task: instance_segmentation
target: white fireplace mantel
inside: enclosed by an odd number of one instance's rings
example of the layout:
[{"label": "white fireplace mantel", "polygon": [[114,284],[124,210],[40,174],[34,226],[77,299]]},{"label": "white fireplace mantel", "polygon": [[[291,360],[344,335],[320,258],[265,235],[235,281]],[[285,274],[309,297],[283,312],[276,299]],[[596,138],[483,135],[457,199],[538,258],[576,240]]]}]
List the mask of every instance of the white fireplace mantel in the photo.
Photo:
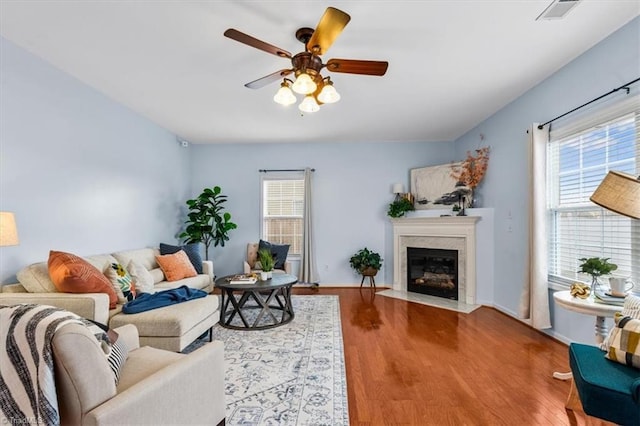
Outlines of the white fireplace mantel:
[{"label": "white fireplace mantel", "polygon": [[[452,248],[457,249],[464,254],[463,260],[459,261],[459,275],[462,279],[459,283],[459,300],[471,305],[476,304],[476,222],[482,218],[476,216],[447,216],[443,217],[414,217],[391,219],[393,227],[394,257],[394,275],[393,290],[407,292],[406,259],[406,249],[408,244],[415,245],[410,241],[423,241],[425,236],[434,243],[428,244],[433,248]],[[434,247],[440,245],[444,243],[444,247]]]}]

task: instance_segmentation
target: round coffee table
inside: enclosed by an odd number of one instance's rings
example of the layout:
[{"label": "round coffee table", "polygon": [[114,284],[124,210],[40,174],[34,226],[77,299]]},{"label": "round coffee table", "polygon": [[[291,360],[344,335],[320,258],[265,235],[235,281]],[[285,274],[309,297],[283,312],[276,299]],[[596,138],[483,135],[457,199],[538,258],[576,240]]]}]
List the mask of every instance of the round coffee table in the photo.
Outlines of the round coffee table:
[{"label": "round coffee table", "polygon": [[[292,286],[298,281],[296,276],[286,274],[274,274],[271,279],[264,281],[259,280],[251,284],[231,284],[230,279],[233,275],[220,278],[215,281],[215,286],[221,290],[222,295],[220,325],[227,328],[243,330],[257,330],[273,328],[290,322],[294,317],[291,295]],[[253,319],[252,310],[261,309]],[[237,314],[240,320],[232,323]]]}]

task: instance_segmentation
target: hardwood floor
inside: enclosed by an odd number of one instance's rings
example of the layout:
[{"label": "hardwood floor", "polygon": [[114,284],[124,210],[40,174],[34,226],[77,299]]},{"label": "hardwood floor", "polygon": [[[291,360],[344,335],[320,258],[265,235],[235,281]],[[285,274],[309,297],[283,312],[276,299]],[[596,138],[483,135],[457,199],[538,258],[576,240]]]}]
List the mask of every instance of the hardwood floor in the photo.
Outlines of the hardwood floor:
[{"label": "hardwood floor", "polygon": [[294,288],[294,294],[336,294],[340,298],[347,380],[350,423],[356,425],[569,425],[564,406],[571,384],[551,378],[554,371],[568,371],[568,347],[491,308],[481,307],[469,315],[377,295],[369,288],[321,288],[317,292],[307,288]]}]

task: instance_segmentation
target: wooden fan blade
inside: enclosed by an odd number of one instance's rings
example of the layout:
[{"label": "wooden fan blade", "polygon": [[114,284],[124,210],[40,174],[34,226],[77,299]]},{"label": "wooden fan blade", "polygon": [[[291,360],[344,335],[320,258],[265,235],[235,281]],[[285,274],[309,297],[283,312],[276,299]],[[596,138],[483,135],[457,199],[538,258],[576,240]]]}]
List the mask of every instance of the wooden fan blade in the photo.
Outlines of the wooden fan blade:
[{"label": "wooden fan blade", "polygon": [[350,59],[332,59],[327,62],[326,67],[330,72],[346,73],[382,76],[386,73],[388,66],[388,62],[384,61],[348,60]]},{"label": "wooden fan blade", "polygon": [[253,89],[257,89],[261,88],[282,78],[292,73],[294,71],[291,69],[283,69],[253,81],[246,84],[245,83],[245,87]]},{"label": "wooden fan blade", "polygon": [[320,56],[325,53],[337,38],[350,20],[350,16],[344,12],[338,9],[332,7],[328,7],[319,22],[311,38],[306,45],[308,51]]},{"label": "wooden fan blade", "polygon": [[291,53],[285,50],[260,40],[234,29],[228,29],[224,32],[224,36],[225,36],[239,42],[275,55],[281,57],[288,58],[292,57]]}]

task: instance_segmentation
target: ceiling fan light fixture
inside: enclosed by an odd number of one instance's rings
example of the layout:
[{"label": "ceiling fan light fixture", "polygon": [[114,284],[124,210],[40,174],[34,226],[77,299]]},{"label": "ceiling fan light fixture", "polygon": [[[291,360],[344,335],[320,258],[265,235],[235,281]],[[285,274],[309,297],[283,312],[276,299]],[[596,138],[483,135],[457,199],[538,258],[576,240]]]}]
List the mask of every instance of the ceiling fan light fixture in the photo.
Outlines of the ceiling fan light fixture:
[{"label": "ceiling fan light fixture", "polygon": [[324,104],[328,104],[338,102],[341,97],[333,85],[333,83],[328,76],[324,81],[324,85],[318,96],[318,100]]},{"label": "ceiling fan light fixture", "polygon": [[274,94],[273,100],[280,105],[287,106],[295,103],[297,100],[290,87],[291,85],[291,80],[287,79],[283,79],[285,80],[281,83],[281,86],[275,95]]},{"label": "ceiling fan light fixture", "polygon": [[316,84],[310,76],[305,72],[298,75],[295,81],[292,86],[293,91],[300,94],[307,95],[315,92],[317,88]]},{"label": "ceiling fan light fixture", "polygon": [[317,112],[320,108],[314,96],[312,95],[306,95],[304,99],[300,104],[298,108],[299,108],[299,110],[303,112],[310,113]]}]

